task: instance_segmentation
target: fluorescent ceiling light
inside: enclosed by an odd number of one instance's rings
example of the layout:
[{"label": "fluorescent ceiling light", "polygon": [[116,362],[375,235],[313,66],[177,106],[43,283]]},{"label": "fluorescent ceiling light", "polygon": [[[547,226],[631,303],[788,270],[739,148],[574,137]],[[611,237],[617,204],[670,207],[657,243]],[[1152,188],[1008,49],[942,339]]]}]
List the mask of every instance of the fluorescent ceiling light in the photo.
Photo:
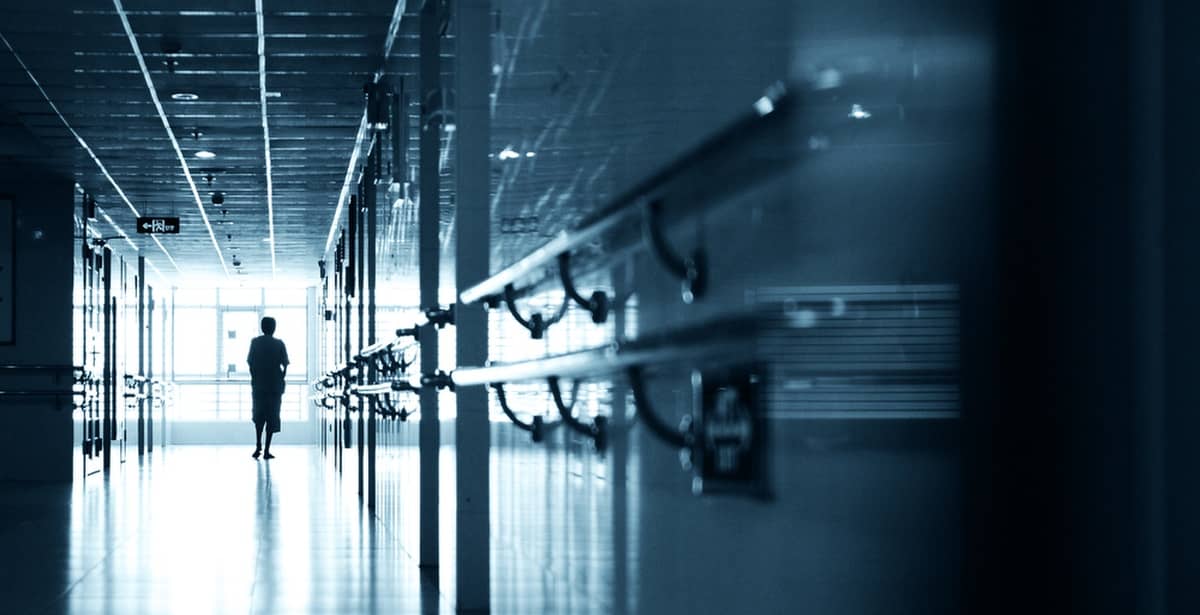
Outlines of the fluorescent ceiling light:
[{"label": "fluorescent ceiling light", "polygon": [[196,152],[195,152],[194,156],[201,159],[211,159],[216,157],[216,154],[210,151],[206,150],[201,150]]},{"label": "fluorescent ceiling light", "polygon": [[529,151],[524,154],[528,158],[532,158],[536,156],[536,152],[530,151]]},{"label": "fluorescent ceiling light", "polygon": [[171,99],[177,101],[195,101],[199,99],[199,97],[197,94],[189,92],[176,92],[171,94]]},{"label": "fluorescent ceiling light", "polygon": [[505,147],[498,155],[499,159],[503,160],[507,160],[519,158],[521,156],[510,147]]}]

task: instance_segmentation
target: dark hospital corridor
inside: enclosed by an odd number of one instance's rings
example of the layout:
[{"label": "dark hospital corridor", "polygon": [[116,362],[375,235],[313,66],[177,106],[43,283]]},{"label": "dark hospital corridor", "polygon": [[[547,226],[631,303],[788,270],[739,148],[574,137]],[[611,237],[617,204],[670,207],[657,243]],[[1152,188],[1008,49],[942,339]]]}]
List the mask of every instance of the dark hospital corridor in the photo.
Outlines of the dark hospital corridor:
[{"label": "dark hospital corridor", "polygon": [[928,615],[1044,613],[1195,615],[1200,609],[1200,181],[1195,162],[1200,125],[1200,5],[1178,0],[1033,1],[877,0],[0,0],[0,615],[352,614],[643,615]]}]

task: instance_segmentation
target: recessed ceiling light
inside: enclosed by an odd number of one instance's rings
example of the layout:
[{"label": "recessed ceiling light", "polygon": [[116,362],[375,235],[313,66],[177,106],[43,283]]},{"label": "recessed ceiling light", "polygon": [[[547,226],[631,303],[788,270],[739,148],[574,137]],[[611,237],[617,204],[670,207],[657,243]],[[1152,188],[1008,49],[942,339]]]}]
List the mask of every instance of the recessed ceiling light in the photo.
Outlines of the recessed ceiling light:
[{"label": "recessed ceiling light", "polygon": [[172,100],[181,101],[195,101],[199,99],[199,95],[194,93],[188,92],[176,92],[171,94]]},{"label": "recessed ceiling light", "polygon": [[211,159],[216,157],[216,154],[210,151],[206,150],[201,150],[196,152],[195,152],[194,156],[201,159]]},{"label": "recessed ceiling light", "polygon": [[760,116],[764,116],[774,111],[774,103],[769,96],[763,96],[754,103],[754,107]]},{"label": "recessed ceiling light", "polygon": [[852,104],[851,110],[848,116],[851,118],[860,120],[869,118],[873,115],[869,111],[865,110],[860,104]]}]

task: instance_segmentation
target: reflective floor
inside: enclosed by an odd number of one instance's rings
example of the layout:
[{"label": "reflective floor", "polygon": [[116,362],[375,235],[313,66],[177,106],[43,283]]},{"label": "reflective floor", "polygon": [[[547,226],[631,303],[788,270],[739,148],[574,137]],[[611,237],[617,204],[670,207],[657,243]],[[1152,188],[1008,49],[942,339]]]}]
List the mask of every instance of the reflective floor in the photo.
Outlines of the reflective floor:
[{"label": "reflective floor", "polygon": [[427,613],[450,612],[434,583],[423,579],[415,562],[383,524],[369,523],[352,486],[336,475],[314,447],[278,447],[275,461],[254,461],[247,447],[175,446],[139,467],[135,460],[109,479],[91,478],[68,485],[0,484],[0,613]]}]

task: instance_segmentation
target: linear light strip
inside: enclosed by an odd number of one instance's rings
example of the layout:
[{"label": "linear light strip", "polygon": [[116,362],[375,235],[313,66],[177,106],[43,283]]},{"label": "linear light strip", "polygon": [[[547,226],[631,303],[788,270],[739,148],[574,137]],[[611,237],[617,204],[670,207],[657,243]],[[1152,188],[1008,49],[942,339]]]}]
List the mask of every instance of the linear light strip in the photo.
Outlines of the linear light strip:
[{"label": "linear light strip", "polygon": [[[329,231],[323,253],[328,253],[331,248],[344,208],[365,137],[367,129],[367,111],[364,105],[364,109],[361,119],[342,188],[339,195],[334,215]],[[372,83],[378,83],[386,71],[387,63],[393,49],[401,21],[406,9],[406,0],[397,0],[385,39],[385,43],[381,65],[377,71],[373,74]]]},{"label": "linear light strip", "polygon": [[[54,112],[70,133],[91,158],[132,213],[136,218],[141,215],[133,204],[102,162],[87,143],[68,121],[23,60],[4,35],[0,32],[0,39],[14,57]],[[156,236],[151,237],[178,273],[180,270],[175,260]],[[139,251],[138,246],[106,215],[107,220],[134,251]]]},{"label": "linear light strip", "polygon": [[348,192],[350,188],[359,157],[367,126],[367,114],[364,110],[360,123],[341,191],[338,198],[337,205],[326,242],[324,252],[328,253],[330,249],[344,209]]},{"label": "linear light strip", "polygon": [[131,239],[115,222],[108,213],[101,208],[97,206],[97,211],[102,218],[116,231],[121,238],[125,241],[136,251],[138,250],[137,246],[133,243]]},{"label": "linear light strip", "polygon": [[135,34],[132,29],[126,13],[120,0],[113,0],[113,4],[122,23],[131,46],[133,54],[139,65],[153,103],[179,160],[185,177],[193,195],[225,275],[229,277],[229,271],[212,227],[184,155],[174,134],[147,67]]},{"label": "linear light strip", "polygon": [[265,30],[264,23],[263,0],[255,0],[257,29],[259,70],[259,78],[260,100],[264,147],[265,170],[266,176],[266,190],[268,213],[268,238],[270,246],[271,256],[272,277],[276,276],[276,262],[275,233],[273,207],[273,192],[271,147],[269,131],[267,109],[266,86]]},{"label": "linear light strip", "polygon": [[146,263],[155,273],[160,279],[165,279],[161,271],[150,259],[146,259]]}]

